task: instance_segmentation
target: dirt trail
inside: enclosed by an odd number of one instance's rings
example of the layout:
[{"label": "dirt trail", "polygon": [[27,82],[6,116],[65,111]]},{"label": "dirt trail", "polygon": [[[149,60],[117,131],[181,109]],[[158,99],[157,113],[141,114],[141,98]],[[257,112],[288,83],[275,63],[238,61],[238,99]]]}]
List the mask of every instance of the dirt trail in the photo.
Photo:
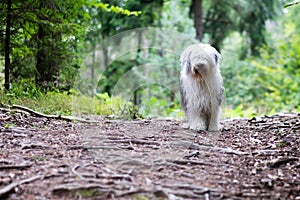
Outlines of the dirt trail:
[{"label": "dirt trail", "polygon": [[0,147],[0,199],[149,199],[295,199],[300,199],[300,115],[295,113],[283,114],[254,119],[238,119],[225,121],[223,129],[219,133],[197,132],[181,129],[179,120],[151,119],[134,121],[112,120],[101,118],[94,118],[100,122],[92,125],[76,123],[34,117],[28,114],[18,112],[12,113],[2,110],[0,117],[1,130]]}]

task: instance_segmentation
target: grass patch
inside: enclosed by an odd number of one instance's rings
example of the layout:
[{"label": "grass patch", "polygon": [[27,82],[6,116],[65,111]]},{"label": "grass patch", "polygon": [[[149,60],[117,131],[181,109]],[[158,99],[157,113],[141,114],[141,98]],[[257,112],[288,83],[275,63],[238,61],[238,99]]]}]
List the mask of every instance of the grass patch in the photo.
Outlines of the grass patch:
[{"label": "grass patch", "polygon": [[51,91],[45,92],[38,90],[31,90],[32,92],[17,92],[13,90],[9,93],[2,92],[0,96],[1,107],[8,107],[15,104],[24,106],[45,114],[63,115],[72,116],[88,115],[89,114],[95,115],[112,116],[128,118],[133,118],[133,116],[137,116],[138,110],[130,103],[124,103],[120,97],[110,97],[106,94],[97,94],[93,96],[84,95],[79,92],[74,90],[66,91]]}]

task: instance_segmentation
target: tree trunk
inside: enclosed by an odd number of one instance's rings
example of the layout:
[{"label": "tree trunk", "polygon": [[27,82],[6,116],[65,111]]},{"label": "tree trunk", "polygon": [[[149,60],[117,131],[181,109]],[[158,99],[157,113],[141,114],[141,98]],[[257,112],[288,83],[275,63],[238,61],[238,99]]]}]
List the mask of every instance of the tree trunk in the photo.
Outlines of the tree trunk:
[{"label": "tree trunk", "polygon": [[[134,81],[135,85],[134,84],[134,88],[137,88],[132,92],[134,93],[133,96],[133,101],[134,105],[139,105],[140,103],[140,98],[139,91],[140,89],[138,84],[137,86],[138,81]],[[141,50],[142,40],[143,42],[142,32],[140,31],[137,32],[138,36],[138,46],[137,50],[136,59],[137,65],[139,61],[139,59],[140,53],[142,49]]]},{"label": "tree trunk", "polygon": [[93,48],[92,60],[91,73],[91,78],[93,85],[95,82],[95,76],[96,62],[96,48],[97,47]]},{"label": "tree trunk", "polygon": [[7,0],[7,8],[6,23],[5,40],[5,84],[4,84],[6,92],[7,91],[9,91],[10,79],[9,80],[10,72],[10,45],[11,27],[11,12],[12,2],[11,0]]},{"label": "tree trunk", "polygon": [[192,0],[192,5],[191,7],[193,15],[194,25],[194,26],[196,30],[196,39],[197,39],[201,42],[203,38],[203,31],[202,14],[202,0]]},{"label": "tree trunk", "polygon": [[[158,3],[157,9],[158,17],[158,25],[160,31],[162,28],[162,21],[161,23],[162,15],[163,1],[161,0],[160,1],[156,3]],[[164,55],[164,52],[162,46],[163,40],[164,40],[162,35],[160,34],[158,34],[158,39],[157,37],[160,49],[159,47],[158,51],[158,55],[161,57],[165,56]]]},{"label": "tree trunk", "polygon": [[47,74],[48,69],[47,65],[45,62],[47,54],[43,41],[44,37],[46,37],[46,34],[42,25],[39,25],[37,36],[38,38],[38,43],[37,58],[36,70],[37,68],[36,75],[36,82],[37,86],[42,86],[47,79],[50,79],[45,77],[48,76],[48,72]]},{"label": "tree trunk", "polygon": [[104,63],[104,69],[106,69],[110,66],[108,66],[109,64],[109,60],[108,51],[107,46],[106,48],[103,44],[102,48],[103,52],[103,55],[104,59],[103,57]]},{"label": "tree trunk", "polygon": [[[62,38],[60,33],[56,33],[54,29],[53,31],[47,24],[40,23],[38,27],[38,31],[37,36],[38,42],[36,70],[36,85],[46,87],[44,88],[49,89],[54,86],[58,86],[57,79],[58,81],[60,67],[62,60],[60,55],[62,51],[58,48],[60,44]],[[40,10],[49,6],[46,0],[40,0]],[[44,19],[39,19],[42,20]]]}]

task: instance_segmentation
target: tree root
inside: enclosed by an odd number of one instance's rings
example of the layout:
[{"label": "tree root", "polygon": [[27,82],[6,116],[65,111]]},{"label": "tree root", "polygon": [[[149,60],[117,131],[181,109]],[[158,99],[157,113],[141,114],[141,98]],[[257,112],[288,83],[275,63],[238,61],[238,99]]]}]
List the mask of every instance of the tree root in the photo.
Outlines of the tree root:
[{"label": "tree root", "polygon": [[12,104],[11,109],[15,109],[27,112],[37,117],[41,117],[51,119],[61,120],[70,121],[74,121],[86,123],[99,123],[99,121],[86,120],[81,118],[73,117],[69,116],[55,115],[49,115],[38,112],[27,107],[22,106],[18,105],[13,105]]},{"label": "tree root", "polygon": [[14,182],[8,185],[1,189],[0,190],[0,198],[4,197],[8,195],[9,195],[10,192],[18,186],[24,184],[32,182],[41,178],[43,177],[41,175],[37,175],[29,178]]}]

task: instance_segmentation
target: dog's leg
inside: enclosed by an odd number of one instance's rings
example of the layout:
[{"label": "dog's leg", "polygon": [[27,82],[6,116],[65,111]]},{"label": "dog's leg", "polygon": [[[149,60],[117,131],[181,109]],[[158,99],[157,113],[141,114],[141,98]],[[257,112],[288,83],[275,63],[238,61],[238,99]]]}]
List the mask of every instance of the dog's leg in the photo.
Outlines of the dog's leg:
[{"label": "dog's leg", "polygon": [[190,117],[189,119],[190,129],[199,131],[202,130],[207,130],[206,117],[205,115],[201,114],[199,114],[193,113]]},{"label": "dog's leg", "polygon": [[187,122],[184,123],[180,126],[185,129],[189,129],[190,128],[190,124]]},{"label": "dog's leg", "polygon": [[212,107],[211,112],[210,118],[209,120],[208,131],[219,131],[219,116],[220,108],[221,107],[217,106],[213,108]]}]

